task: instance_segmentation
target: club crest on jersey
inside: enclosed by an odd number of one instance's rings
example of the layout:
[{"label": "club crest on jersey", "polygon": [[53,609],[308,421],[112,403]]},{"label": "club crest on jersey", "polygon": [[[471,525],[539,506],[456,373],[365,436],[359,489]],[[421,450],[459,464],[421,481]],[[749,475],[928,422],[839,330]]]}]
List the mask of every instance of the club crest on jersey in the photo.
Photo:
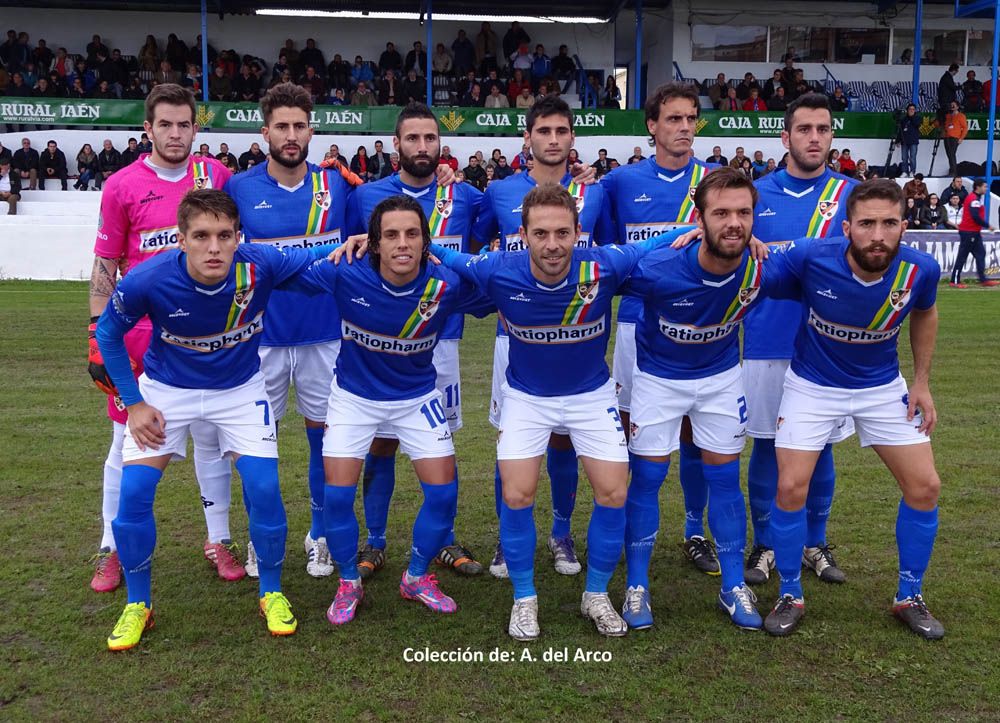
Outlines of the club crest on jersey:
[{"label": "club crest on jersey", "polygon": [[453,208],[453,199],[445,197],[436,199],[435,204],[435,209],[440,216],[444,219],[450,218]]},{"label": "club crest on jersey", "polygon": [[418,305],[418,312],[421,318],[425,321],[430,320],[438,310],[439,306],[439,302],[436,298],[432,300],[420,301]]},{"label": "club crest on jersey", "polygon": [[825,220],[831,220],[836,214],[839,207],[839,201],[835,200],[822,200],[818,202],[818,210],[821,216]]},{"label": "club crest on jersey", "polygon": [[591,281],[589,282],[579,283],[577,286],[577,294],[584,303],[591,303],[597,298],[599,291],[599,281]]},{"label": "club crest on jersey", "polygon": [[195,190],[211,189],[212,187],[211,179],[207,176],[200,176],[195,178],[193,184]]},{"label": "club crest on jersey", "polygon": [[330,209],[331,203],[331,199],[329,190],[322,190],[314,192],[314,201],[315,205],[325,211]]},{"label": "club crest on jersey", "polygon": [[899,289],[893,289],[889,295],[889,302],[892,308],[897,311],[901,311],[907,304],[910,296],[911,290],[908,288],[901,288]]},{"label": "club crest on jersey", "polygon": [[739,303],[741,306],[745,307],[752,303],[759,293],[760,288],[756,286],[752,287],[741,288],[738,295]]}]

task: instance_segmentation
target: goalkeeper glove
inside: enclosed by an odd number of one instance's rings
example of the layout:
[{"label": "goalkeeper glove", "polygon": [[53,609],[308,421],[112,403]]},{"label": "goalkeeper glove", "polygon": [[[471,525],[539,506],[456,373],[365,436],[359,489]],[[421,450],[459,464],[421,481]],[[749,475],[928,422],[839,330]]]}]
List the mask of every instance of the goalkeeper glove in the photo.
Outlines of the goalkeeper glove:
[{"label": "goalkeeper glove", "polygon": [[118,392],[106,369],[96,338],[96,322],[99,317],[91,317],[88,329],[88,371],[95,384],[102,392],[111,396],[116,396]]}]

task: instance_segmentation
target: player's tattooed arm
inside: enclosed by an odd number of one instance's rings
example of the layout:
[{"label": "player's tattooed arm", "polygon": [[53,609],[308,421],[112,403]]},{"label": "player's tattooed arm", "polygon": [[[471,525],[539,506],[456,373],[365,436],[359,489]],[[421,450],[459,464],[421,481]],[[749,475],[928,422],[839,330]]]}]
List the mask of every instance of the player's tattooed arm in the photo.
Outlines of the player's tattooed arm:
[{"label": "player's tattooed arm", "polygon": [[119,264],[118,259],[112,259],[96,256],[94,262],[90,284],[90,316],[99,316],[104,310],[110,297],[115,292]]},{"label": "player's tattooed arm", "polygon": [[931,362],[936,341],[938,325],[938,313],[935,305],[925,310],[914,309],[910,315],[910,340],[913,358],[914,380],[908,391],[908,409],[907,420],[913,420],[917,409],[921,412],[922,422],[918,430],[929,436],[936,425],[937,415],[929,385]]}]

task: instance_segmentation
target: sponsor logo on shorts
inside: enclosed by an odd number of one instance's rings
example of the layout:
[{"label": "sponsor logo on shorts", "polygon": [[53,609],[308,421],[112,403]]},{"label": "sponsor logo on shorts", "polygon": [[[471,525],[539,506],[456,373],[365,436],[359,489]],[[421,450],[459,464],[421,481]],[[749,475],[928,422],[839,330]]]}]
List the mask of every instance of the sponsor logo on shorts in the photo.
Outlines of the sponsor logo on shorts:
[{"label": "sponsor logo on shorts", "polygon": [[672,341],[683,344],[702,344],[715,342],[726,337],[739,328],[742,319],[734,320],[723,324],[700,327],[692,325],[671,322],[661,316],[659,320],[659,331],[666,337]]},{"label": "sponsor logo on shorts", "polygon": [[341,240],[341,231],[340,228],[320,234],[305,236],[297,236],[262,239],[251,239],[255,243],[265,243],[273,246],[279,249],[287,249],[292,248],[307,249],[330,243],[339,243]]},{"label": "sponsor logo on shorts", "polygon": [[232,347],[251,340],[253,336],[263,331],[263,309],[251,320],[244,324],[219,334],[197,337],[184,337],[174,334],[165,328],[161,332],[161,339],[167,343],[205,353],[209,353]]},{"label": "sponsor logo on shorts", "polygon": [[276,434],[272,431],[266,436],[261,438],[261,441],[268,442],[276,442]]},{"label": "sponsor logo on shorts", "polygon": [[883,342],[894,338],[899,332],[899,326],[884,330],[872,330],[860,327],[838,324],[824,319],[817,314],[814,309],[810,308],[808,320],[808,325],[815,329],[820,335],[842,342],[856,344],[871,344]]},{"label": "sponsor logo on shorts", "polygon": [[652,238],[680,227],[679,224],[671,222],[660,222],[658,223],[642,223],[626,224],[625,230],[626,232],[626,243],[640,242]]},{"label": "sponsor logo on shorts", "polygon": [[139,251],[142,253],[155,253],[178,246],[178,228],[175,226],[164,228],[156,229],[139,233]]},{"label": "sponsor logo on shorts", "polygon": [[342,319],[342,334],[343,340],[357,343],[370,351],[400,355],[410,355],[430,351],[434,348],[437,340],[437,333],[428,336],[409,339],[379,334],[366,330]]},{"label": "sponsor logo on shorts", "polygon": [[607,328],[605,318],[603,314],[599,319],[589,323],[565,325],[541,326],[519,326],[512,323],[508,320],[507,326],[509,335],[523,342],[533,344],[558,344],[583,342],[598,338],[604,334]]}]

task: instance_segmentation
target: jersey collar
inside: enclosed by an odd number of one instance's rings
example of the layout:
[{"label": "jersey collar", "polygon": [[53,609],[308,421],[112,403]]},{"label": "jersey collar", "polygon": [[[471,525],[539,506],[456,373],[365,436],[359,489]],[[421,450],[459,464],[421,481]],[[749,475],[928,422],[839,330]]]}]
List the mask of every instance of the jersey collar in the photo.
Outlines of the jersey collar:
[{"label": "jersey collar", "polygon": [[681,169],[676,170],[672,170],[661,167],[656,163],[655,154],[648,159],[651,168],[656,176],[661,180],[668,182],[674,182],[686,176],[691,170],[695,162],[694,158],[689,159],[688,163]]}]

